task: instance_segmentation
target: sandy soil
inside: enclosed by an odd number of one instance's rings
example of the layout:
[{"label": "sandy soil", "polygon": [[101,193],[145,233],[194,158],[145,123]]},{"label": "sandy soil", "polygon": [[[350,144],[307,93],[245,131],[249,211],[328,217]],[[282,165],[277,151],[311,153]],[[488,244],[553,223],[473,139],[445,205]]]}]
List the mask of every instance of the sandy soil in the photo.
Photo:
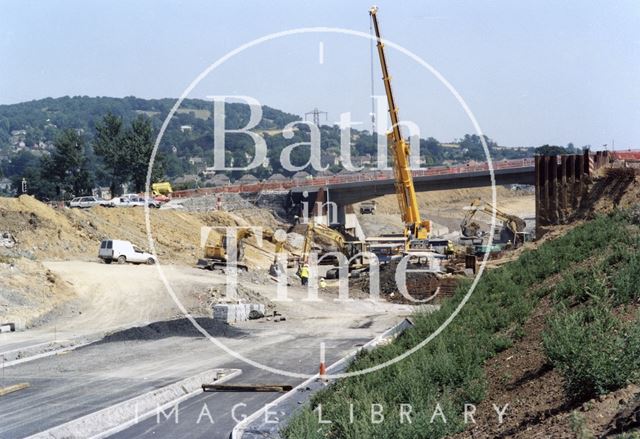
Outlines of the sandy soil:
[{"label": "sandy soil", "polygon": [[[0,323],[13,322],[22,327],[40,323],[45,316],[57,307],[75,298],[82,299],[82,293],[72,285],[56,278],[54,273],[41,261],[62,260],[96,261],[99,244],[102,239],[126,239],[143,248],[149,248],[143,208],[125,208],[55,209],[27,196],[16,198],[0,198],[0,232],[10,232],[18,243],[12,249],[0,248]],[[260,226],[274,229],[280,225],[269,211],[262,209],[240,210],[235,213],[227,212],[188,212],[177,210],[153,210],[149,211],[154,244],[160,261],[164,264],[193,265],[202,254],[201,246],[201,229],[205,226],[213,227],[208,242],[219,240],[219,227],[230,226]],[[252,268],[268,268],[273,258],[273,244],[253,238],[248,241],[245,247],[245,263]],[[138,284],[136,277],[144,268],[128,274],[132,267],[118,267],[134,285]],[[80,276],[85,272],[81,269],[76,274]],[[101,267],[95,264],[91,267]]]},{"label": "sandy soil", "polygon": [[[491,203],[492,196],[490,188],[477,188],[430,192],[417,194],[421,215],[432,221],[433,234],[437,236],[459,231],[460,223],[466,212],[463,208],[478,198]],[[392,233],[401,233],[403,226],[398,212],[397,199],[394,194],[376,198],[377,206],[375,215],[359,215],[359,205],[354,206],[363,229],[368,236]],[[506,187],[500,186],[496,188],[497,194],[497,208],[505,212],[525,218],[533,218],[535,214],[535,195],[531,192],[519,190],[512,190]],[[490,217],[479,213],[474,220],[487,228],[490,223]]]}]

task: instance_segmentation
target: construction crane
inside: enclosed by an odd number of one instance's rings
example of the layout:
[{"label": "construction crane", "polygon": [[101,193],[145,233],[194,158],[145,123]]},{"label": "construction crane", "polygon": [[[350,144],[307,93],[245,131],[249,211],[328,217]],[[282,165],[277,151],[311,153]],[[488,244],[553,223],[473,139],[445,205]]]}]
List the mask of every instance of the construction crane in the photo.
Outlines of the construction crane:
[{"label": "construction crane", "polygon": [[377,41],[377,48],[381,66],[382,74],[389,110],[392,129],[388,136],[389,141],[393,155],[394,163],[395,186],[400,210],[404,226],[404,233],[407,249],[428,249],[428,240],[431,228],[430,221],[421,219],[410,166],[410,152],[409,145],[402,136],[399,123],[398,110],[393,95],[391,85],[391,77],[388,70],[384,47],[377,19],[378,8],[374,6],[369,10]]},{"label": "construction crane", "polygon": [[478,198],[471,203],[469,207],[466,208],[468,211],[461,223],[461,232],[464,237],[473,239],[480,238],[480,226],[472,220],[477,212],[482,212],[492,217],[495,211],[495,217],[503,223],[503,230],[507,231],[507,240],[510,240],[516,246],[523,241],[523,233],[526,227],[526,222],[518,216],[508,214],[494,207],[488,203],[484,203]]}]

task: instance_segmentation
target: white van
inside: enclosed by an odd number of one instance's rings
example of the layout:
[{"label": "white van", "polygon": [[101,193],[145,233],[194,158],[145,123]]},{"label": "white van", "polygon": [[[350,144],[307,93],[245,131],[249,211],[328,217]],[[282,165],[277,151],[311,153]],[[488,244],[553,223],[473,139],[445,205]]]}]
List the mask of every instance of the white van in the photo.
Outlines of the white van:
[{"label": "white van", "polygon": [[128,241],[120,240],[102,240],[99,251],[99,258],[109,265],[113,261],[117,261],[120,265],[129,262],[138,264],[145,263],[149,265],[152,265],[156,263],[156,258],[152,255],[142,250]]}]

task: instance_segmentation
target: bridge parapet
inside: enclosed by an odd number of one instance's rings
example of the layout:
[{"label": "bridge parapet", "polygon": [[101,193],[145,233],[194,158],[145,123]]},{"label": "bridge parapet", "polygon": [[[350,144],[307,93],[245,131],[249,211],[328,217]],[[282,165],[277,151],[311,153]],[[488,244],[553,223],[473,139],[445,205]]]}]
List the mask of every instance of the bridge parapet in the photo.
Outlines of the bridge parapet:
[{"label": "bridge parapet", "polygon": [[[374,181],[385,182],[394,180],[393,171],[381,171],[361,172],[352,174],[328,176],[272,182],[268,181],[248,184],[237,184],[215,187],[174,191],[172,195],[175,198],[194,197],[223,192],[234,193],[253,193],[267,191],[288,191],[292,189],[304,187],[326,187],[335,185]],[[419,169],[412,172],[414,178],[443,175],[458,175],[490,170],[489,163],[480,163],[455,166],[441,166]],[[534,159],[528,158],[524,159],[496,161],[492,163],[493,170],[525,168],[534,166]]]}]

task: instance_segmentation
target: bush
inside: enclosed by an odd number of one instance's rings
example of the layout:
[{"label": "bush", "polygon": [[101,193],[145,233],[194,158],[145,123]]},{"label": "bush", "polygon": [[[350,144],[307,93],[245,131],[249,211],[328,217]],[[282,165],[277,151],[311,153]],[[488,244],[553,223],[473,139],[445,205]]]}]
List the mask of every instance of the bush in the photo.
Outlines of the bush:
[{"label": "bush", "polygon": [[625,324],[615,316],[605,304],[597,304],[572,312],[561,312],[550,319],[547,329],[543,335],[544,349],[551,362],[564,378],[567,392],[572,399],[580,401],[620,388],[637,378],[640,370],[640,320]]}]

